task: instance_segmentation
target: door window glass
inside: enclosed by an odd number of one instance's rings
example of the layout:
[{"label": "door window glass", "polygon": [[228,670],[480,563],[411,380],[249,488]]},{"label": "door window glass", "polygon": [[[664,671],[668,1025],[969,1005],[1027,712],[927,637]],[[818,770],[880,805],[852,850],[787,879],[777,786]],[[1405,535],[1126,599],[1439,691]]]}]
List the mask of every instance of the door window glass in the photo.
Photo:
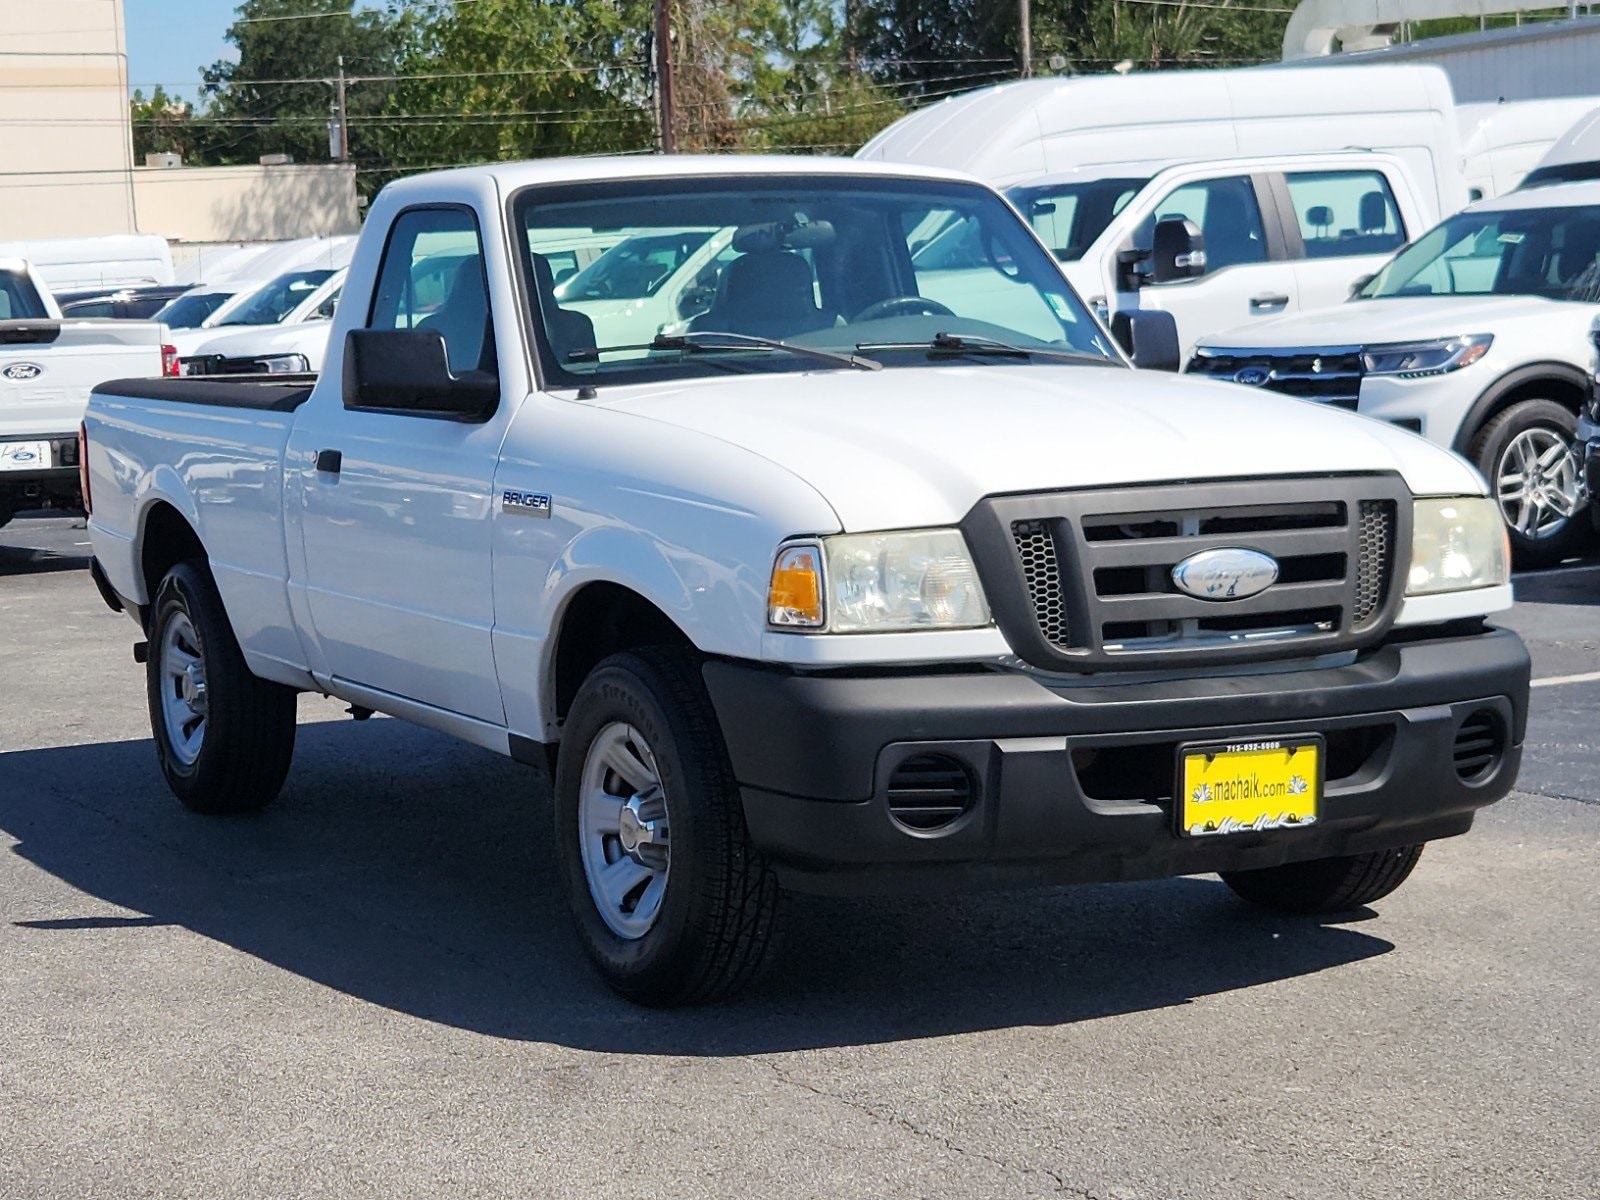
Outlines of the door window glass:
[{"label": "door window glass", "polygon": [[435,329],[443,336],[452,373],[478,369],[493,370],[493,346],[489,304],[480,239],[473,214],[461,209],[429,209],[406,212],[395,221],[380,272],[369,327],[376,329]]},{"label": "door window glass", "polygon": [[1405,242],[1405,232],[1392,191],[1385,177],[1378,171],[1329,171],[1292,173],[1285,176],[1290,197],[1298,221],[1306,258],[1342,257],[1392,252]]},{"label": "door window glass", "polygon": [[[1193,222],[1203,233],[1208,273],[1232,266],[1266,261],[1267,255],[1261,215],[1252,181],[1246,175],[1194,182],[1177,188],[1157,204],[1155,220],[1181,215]],[[1147,247],[1153,243],[1153,222],[1149,222],[1141,245]]]}]

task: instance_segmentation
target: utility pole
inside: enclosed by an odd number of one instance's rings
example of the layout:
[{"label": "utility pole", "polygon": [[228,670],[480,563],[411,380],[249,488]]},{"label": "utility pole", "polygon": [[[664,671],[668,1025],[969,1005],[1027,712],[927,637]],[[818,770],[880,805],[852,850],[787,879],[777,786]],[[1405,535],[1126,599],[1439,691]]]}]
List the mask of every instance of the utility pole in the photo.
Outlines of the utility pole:
[{"label": "utility pole", "polygon": [[1018,0],[1020,39],[1020,78],[1029,78],[1033,75],[1030,8],[1030,0]]},{"label": "utility pole", "polygon": [[675,118],[675,107],[672,57],[670,0],[655,0],[655,23],[656,81],[661,147],[663,154],[676,153]]},{"label": "utility pole", "polygon": [[349,162],[349,147],[348,120],[346,100],[346,81],[343,56],[339,55],[337,60],[338,68],[338,75],[336,83],[336,100],[338,131],[338,149],[337,160],[341,162]]}]

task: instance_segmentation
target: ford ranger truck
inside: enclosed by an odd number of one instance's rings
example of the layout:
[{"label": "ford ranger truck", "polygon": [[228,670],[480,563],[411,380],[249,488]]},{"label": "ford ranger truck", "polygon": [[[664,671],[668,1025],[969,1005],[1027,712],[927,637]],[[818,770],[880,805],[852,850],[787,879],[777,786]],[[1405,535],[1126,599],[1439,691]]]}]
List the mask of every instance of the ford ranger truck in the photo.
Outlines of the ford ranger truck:
[{"label": "ford ranger truck", "polygon": [[1468,457],[1489,481],[1507,527],[1517,564],[1531,568],[1551,565],[1581,550],[1592,536],[1577,425],[1588,397],[1595,320],[1600,316],[1600,181],[1532,186],[1472,205],[1429,231],[1393,258],[1350,302],[1204,337],[1186,370],[1346,408],[1413,430]]},{"label": "ford ranger truck", "polygon": [[[199,813],[246,813],[272,801],[291,766],[298,692],[323,693],[551,769],[558,871],[583,947],[615,989],[641,1003],[678,1004],[732,993],[754,976],[792,889],[840,893],[1146,879],[1215,872],[1241,897],[1270,909],[1319,913],[1373,905],[1407,879],[1428,841],[1458,834],[1513,785],[1525,732],[1529,661],[1519,639],[1488,621],[1511,603],[1505,537],[1496,506],[1469,465],[1410,433],[1329,407],[1131,368],[1026,223],[985,184],[920,168],[807,159],[680,158],[518,163],[424,175],[389,185],[375,201],[352,263],[321,376],[125,381],[98,387],[86,418],[95,580],[139,626],[157,763],[178,799]],[[678,332],[651,335],[559,305],[545,246],[621,228],[652,237],[731,228],[732,253]],[[936,300],[916,270],[915,230],[963,222],[970,253],[940,263]],[[462,258],[444,289],[416,285],[445,246]]]},{"label": "ford ranger truck", "polygon": [[164,351],[162,325],[153,322],[64,320],[47,287],[25,260],[0,259],[0,526],[6,525],[18,511],[51,508],[76,510],[82,508],[78,431],[93,384],[131,374],[176,372],[176,357]]}]

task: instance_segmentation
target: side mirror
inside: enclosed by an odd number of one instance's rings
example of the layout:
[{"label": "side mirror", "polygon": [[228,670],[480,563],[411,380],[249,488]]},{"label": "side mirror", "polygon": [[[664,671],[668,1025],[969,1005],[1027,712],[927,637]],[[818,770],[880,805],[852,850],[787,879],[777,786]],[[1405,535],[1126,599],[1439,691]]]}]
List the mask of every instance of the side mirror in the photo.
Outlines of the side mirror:
[{"label": "side mirror", "polygon": [[701,315],[709,311],[714,303],[716,295],[715,285],[695,285],[688,288],[680,295],[677,305],[678,315],[685,320]]},{"label": "side mirror", "polygon": [[499,400],[499,382],[492,372],[473,370],[458,376],[450,371],[445,340],[436,329],[352,330],[346,336],[342,391],[346,409],[407,413],[468,421],[486,420]]},{"label": "side mirror", "polygon": [[1180,365],[1180,344],[1175,319],[1171,313],[1157,310],[1119,311],[1112,316],[1111,326],[1113,335],[1137,368],[1177,372]]},{"label": "side mirror", "polygon": [[1368,273],[1359,277],[1351,283],[1348,294],[1349,298],[1354,299],[1375,277],[1375,273]]},{"label": "side mirror", "polygon": [[1155,224],[1151,257],[1151,269],[1153,281],[1158,284],[1198,277],[1206,273],[1207,265],[1203,236],[1197,225],[1186,218],[1175,216],[1161,219]]}]

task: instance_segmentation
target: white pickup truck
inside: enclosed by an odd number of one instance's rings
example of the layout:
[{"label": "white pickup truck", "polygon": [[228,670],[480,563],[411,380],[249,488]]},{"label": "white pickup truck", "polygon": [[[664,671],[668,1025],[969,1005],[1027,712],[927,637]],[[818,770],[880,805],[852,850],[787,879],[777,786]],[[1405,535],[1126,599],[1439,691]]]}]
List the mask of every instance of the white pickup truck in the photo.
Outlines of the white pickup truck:
[{"label": "white pickup truck", "polygon": [[18,512],[35,508],[81,508],[78,429],[93,385],[105,380],[139,374],[158,375],[176,371],[176,357],[163,347],[163,327],[155,322],[64,320],[47,287],[24,259],[0,259],[0,527]]},{"label": "white pickup truck", "polygon": [[[1216,871],[1247,900],[1293,912],[1347,909],[1379,900],[1408,876],[1426,841],[1461,833],[1514,783],[1524,734],[1529,662],[1519,639],[1485,620],[1511,603],[1504,532],[1478,475],[1450,453],[1393,427],[1269,394],[1131,369],[1024,220],[991,188],[959,175],[822,159],[557,160],[446,172],[393,183],[377,198],[355,255],[321,378],[133,381],[98,388],[85,422],[96,583],[140,627],[156,756],[174,793],[199,812],[253,811],[272,800],[291,766],[297,692],[322,692],[552,769],[560,873],[583,945],[614,988],[645,1003],[683,1003],[735,991],[761,963],[786,889],[845,891],[1136,879]],[[635,343],[558,303],[544,247],[554,230],[691,230],[733,228],[731,255],[696,330]],[[909,237],[946,216],[974,223],[973,303],[940,271],[938,302],[923,293]],[[412,274],[465,234],[471,241],[447,292],[418,307]],[[1048,339],[996,322],[991,297],[1012,289],[1004,309],[1054,321]]]}]

